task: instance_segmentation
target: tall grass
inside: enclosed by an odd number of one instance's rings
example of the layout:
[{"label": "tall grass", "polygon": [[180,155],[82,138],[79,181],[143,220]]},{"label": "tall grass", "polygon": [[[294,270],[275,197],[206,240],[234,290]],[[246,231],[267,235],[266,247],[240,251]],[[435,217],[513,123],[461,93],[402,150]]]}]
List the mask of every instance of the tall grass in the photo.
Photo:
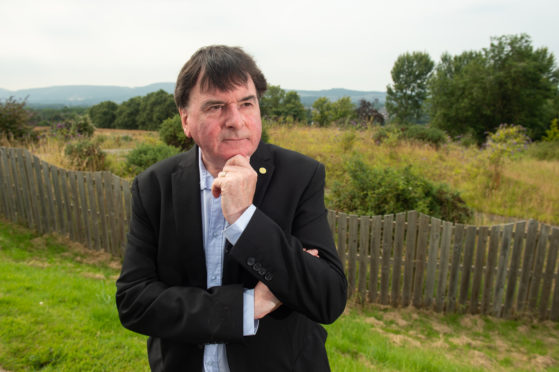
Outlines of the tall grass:
[{"label": "tall grass", "polygon": [[533,159],[526,156],[513,160],[507,159],[502,170],[501,183],[496,190],[491,187],[490,165],[484,150],[473,147],[465,147],[455,143],[449,143],[441,146],[437,149],[427,144],[388,139],[377,145],[374,139],[375,128],[355,131],[336,128],[294,127],[276,125],[269,127],[270,142],[304,153],[325,163],[327,171],[327,188],[342,175],[344,161],[354,152],[362,154],[368,165],[380,167],[404,167],[409,165],[418,173],[433,181],[446,183],[459,192],[468,205],[475,210],[490,215],[498,215],[519,218],[531,218],[559,226],[559,166],[559,161],[546,161]]}]

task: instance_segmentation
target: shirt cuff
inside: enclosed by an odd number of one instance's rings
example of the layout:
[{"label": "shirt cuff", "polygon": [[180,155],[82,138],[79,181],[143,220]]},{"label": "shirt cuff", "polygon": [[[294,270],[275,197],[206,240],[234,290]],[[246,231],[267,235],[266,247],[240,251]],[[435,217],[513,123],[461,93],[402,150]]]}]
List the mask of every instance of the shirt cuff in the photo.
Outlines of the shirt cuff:
[{"label": "shirt cuff", "polygon": [[227,240],[233,245],[235,245],[241,235],[247,226],[256,210],[256,208],[252,203],[239,218],[231,225],[230,225],[224,230],[224,234]]},{"label": "shirt cuff", "polygon": [[255,335],[258,329],[259,320],[254,319],[254,289],[244,289],[243,294],[243,336],[251,336]]}]

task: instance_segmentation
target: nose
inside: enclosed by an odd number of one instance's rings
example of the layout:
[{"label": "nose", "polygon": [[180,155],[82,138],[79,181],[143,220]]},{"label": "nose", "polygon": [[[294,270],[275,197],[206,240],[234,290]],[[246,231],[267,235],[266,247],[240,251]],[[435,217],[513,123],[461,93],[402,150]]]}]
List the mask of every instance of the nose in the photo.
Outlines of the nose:
[{"label": "nose", "polygon": [[226,127],[235,128],[241,128],[244,124],[244,119],[239,106],[236,104],[231,104],[229,105],[228,106],[227,115],[225,123]]}]

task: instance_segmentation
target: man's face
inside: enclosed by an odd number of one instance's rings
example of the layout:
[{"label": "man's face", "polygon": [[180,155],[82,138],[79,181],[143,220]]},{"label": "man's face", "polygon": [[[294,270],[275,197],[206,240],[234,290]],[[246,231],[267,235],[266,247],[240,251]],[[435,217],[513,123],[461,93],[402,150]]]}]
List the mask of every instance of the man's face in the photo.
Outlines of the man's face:
[{"label": "man's face", "polygon": [[185,135],[192,138],[202,150],[202,159],[206,167],[211,173],[221,170],[228,159],[238,154],[249,157],[254,153],[260,140],[262,130],[260,112],[255,86],[250,76],[246,85],[240,85],[229,91],[221,91],[217,90],[201,91],[199,81],[190,94],[188,107],[180,111],[181,120]]}]

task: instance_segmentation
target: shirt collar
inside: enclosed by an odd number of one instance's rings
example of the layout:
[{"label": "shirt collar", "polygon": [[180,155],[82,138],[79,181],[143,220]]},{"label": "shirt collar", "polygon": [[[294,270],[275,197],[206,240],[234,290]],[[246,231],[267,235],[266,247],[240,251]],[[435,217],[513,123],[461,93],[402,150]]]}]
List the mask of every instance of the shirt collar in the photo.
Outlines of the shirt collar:
[{"label": "shirt collar", "polygon": [[200,148],[199,147],[198,155],[198,159],[200,178],[200,190],[211,190],[211,185],[213,184],[214,178],[207,170],[202,160],[202,152]]}]

